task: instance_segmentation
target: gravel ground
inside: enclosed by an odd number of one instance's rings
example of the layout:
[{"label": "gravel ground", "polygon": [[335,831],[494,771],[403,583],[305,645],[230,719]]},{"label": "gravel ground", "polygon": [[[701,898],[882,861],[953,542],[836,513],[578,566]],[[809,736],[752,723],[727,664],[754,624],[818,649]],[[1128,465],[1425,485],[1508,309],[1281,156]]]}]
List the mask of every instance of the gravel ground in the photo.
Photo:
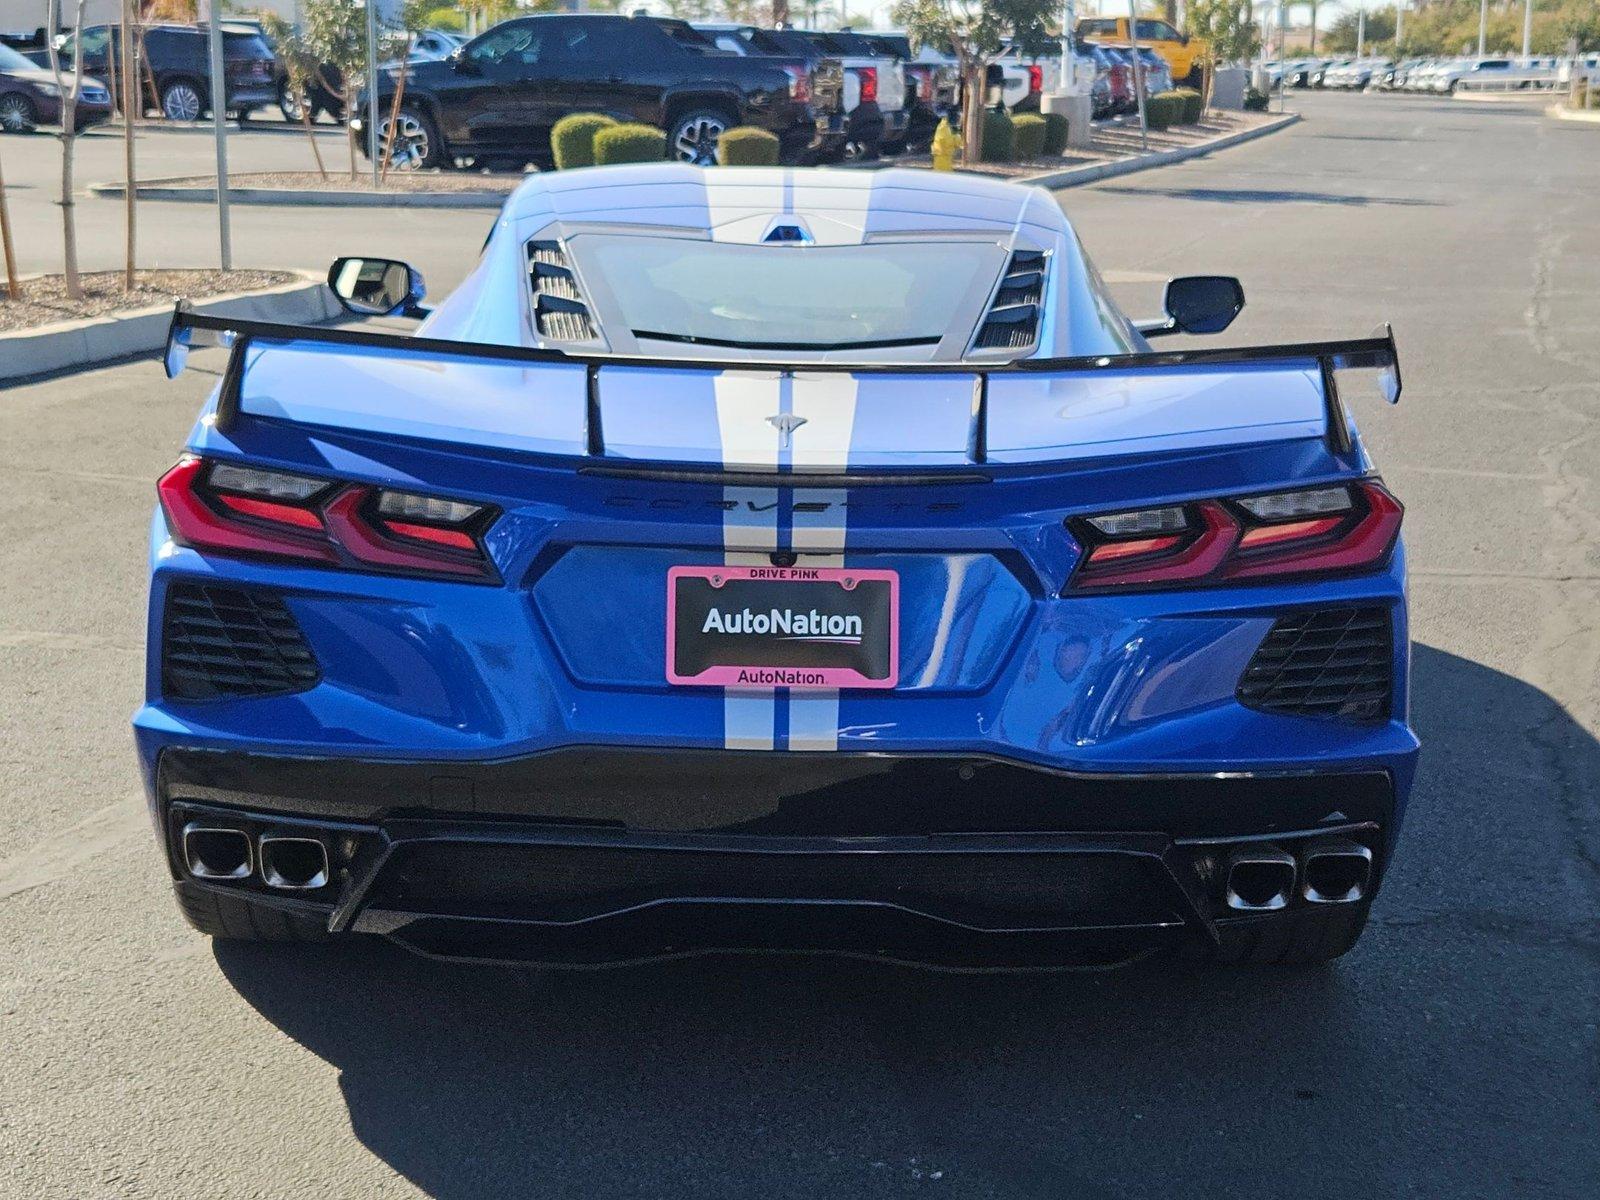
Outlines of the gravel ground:
[{"label": "gravel ground", "polygon": [[170,303],[177,297],[197,298],[261,289],[294,281],[295,275],[286,272],[251,270],[230,271],[178,269],[139,271],[134,291],[124,291],[122,270],[81,274],[83,297],[77,301],[68,299],[63,275],[47,275],[22,281],[20,299],[8,299],[0,287],[0,331],[11,331]]}]

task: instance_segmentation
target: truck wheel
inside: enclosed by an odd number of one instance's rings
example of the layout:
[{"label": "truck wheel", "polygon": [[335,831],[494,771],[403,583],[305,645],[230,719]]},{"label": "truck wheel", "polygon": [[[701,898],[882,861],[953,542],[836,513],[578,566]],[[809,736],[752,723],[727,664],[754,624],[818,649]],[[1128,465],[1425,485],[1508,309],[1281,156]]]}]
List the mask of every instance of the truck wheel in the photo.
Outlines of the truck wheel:
[{"label": "truck wheel", "polygon": [[866,162],[879,160],[882,152],[882,146],[881,139],[874,139],[858,142],[853,140],[846,143],[845,158],[850,161]]},{"label": "truck wheel", "polygon": [[0,94],[0,131],[8,133],[29,133],[35,130],[37,123],[37,113],[33,104],[27,96],[16,93]]},{"label": "truck wheel", "polygon": [[161,92],[161,107],[163,115],[170,121],[194,122],[199,120],[206,105],[198,85],[187,79],[177,79],[166,83]]},{"label": "truck wheel", "polygon": [[[453,165],[454,160],[445,153],[445,147],[436,125],[427,112],[408,104],[402,107],[398,116],[398,130],[391,158],[391,167],[398,169],[443,169]],[[390,118],[386,114],[378,124],[378,143],[380,155],[389,134]]]},{"label": "truck wheel", "polygon": [[180,881],[174,885],[179,908],[187,922],[198,931],[217,939],[266,943],[305,943],[326,941],[329,936],[324,925],[319,921],[238,897],[219,895]]},{"label": "truck wheel", "polygon": [[1310,965],[1332,961],[1350,950],[1360,937],[1368,919],[1370,903],[1359,902],[1308,908],[1289,916],[1263,919],[1222,928],[1222,945],[1201,947],[1196,956],[1203,960],[1226,965]]},{"label": "truck wheel", "polygon": [[[279,89],[278,106],[285,121],[294,124],[300,124],[303,118],[303,113],[309,100],[303,93],[298,92],[285,81]],[[315,121],[315,112],[311,118]]]},{"label": "truck wheel", "polygon": [[668,135],[668,154],[675,160],[703,166],[717,165],[718,160],[718,148],[720,136],[735,124],[725,113],[710,109],[696,109],[681,115],[674,121]]}]

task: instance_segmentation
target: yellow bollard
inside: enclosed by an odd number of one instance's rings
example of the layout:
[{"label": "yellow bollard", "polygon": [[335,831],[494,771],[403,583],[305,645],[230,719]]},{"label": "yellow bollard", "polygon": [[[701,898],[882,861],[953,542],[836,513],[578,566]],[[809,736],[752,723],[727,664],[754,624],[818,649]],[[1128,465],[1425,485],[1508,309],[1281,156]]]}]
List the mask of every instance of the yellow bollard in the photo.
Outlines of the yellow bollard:
[{"label": "yellow bollard", "polygon": [[957,151],[960,145],[960,140],[951,128],[947,119],[941,119],[937,127],[931,143],[932,166],[935,171],[953,171]]}]

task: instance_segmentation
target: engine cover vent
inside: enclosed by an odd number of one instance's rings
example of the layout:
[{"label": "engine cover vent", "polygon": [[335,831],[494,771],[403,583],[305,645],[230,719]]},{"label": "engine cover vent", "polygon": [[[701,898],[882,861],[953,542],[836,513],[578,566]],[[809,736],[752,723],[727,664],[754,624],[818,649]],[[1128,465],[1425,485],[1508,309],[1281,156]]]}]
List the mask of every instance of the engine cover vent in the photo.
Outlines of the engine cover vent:
[{"label": "engine cover vent", "polygon": [[1041,251],[1019,250],[1013,254],[974,343],[974,349],[1026,349],[1037,341],[1039,315],[1047,266],[1047,255]]},{"label": "engine cover vent", "polygon": [[596,339],[596,330],[588,307],[579,288],[565,251],[560,242],[552,240],[534,240],[527,244],[530,283],[537,329],[542,337],[563,341],[592,341]]}]

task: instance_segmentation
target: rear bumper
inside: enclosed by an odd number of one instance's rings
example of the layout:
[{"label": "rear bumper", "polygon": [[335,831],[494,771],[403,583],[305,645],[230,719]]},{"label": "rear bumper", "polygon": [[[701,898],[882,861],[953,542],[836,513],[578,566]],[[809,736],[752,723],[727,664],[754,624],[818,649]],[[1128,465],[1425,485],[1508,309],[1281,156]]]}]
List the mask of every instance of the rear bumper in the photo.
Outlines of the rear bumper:
[{"label": "rear bumper", "polygon": [[[1220,866],[1237,846],[1266,840],[1293,853],[1335,834],[1358,840],[1374,853],[1374,889],[1390,853],[1397,812],[1395,784],[1387,772],[1088,776],[976,756],[568,750],[485,763],[324,760],[170,749],[162,755],[153,800],[177,887],[222,890],[327,921],[331,931],[382,934],[420,952],[443,957],[591,965],[710,950],[790,950],[847,953],[946,967],[1003,968],[1121,957],[1142,948],[1215,937],[1227,922],[1252,919],[1227,910]],[[327,883],[301,892],[269,887],[259,857],[247,877],[221,882],[196,878],[185,861],[183,830],[191,826],[240,830],[254,847],[281,835],[320,840],[330,863]]]}]

